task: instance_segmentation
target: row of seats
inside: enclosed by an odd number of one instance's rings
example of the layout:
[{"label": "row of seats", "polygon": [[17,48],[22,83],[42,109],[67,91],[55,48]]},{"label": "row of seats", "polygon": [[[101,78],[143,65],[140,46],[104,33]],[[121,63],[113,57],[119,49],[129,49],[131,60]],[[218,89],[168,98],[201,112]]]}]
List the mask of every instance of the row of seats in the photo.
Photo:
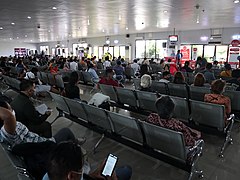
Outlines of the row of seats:
[{"label": "row of seats", "polygon": [[[184,122],[189,124],[198,129],[205,132],[210,133],[216,132],[219,134],[225,134],[225,140],[221,149],[220,156],[223,157],[223,153],[225,149],[225,147],[228,142],[232,142],[231,133],[232,128],[234,123],[234,114],[229,119],[228,126],[225,126],[225,109],[224,105],[221,105],[203,102],[193,100],[179,97],[171,96],[175,104],[175,107],[173,117],[174,117]],[[158,95],[155,93],[148,92],[136,90],[121,88],[100,84],[99,86],[102,93],[110,97],[110,99],[119,105],[120,104],[123,109],[126,105],[138,108],[138,112],[142,112],[143,110],[147,110],[151,112],[156,112],[155,102]]]},{"label": "row of seats", "polygon": [[52,93],[51,94],[52,98],[56,103],[57,110],[60,112],[58,117],[56,119],[64,113],[66,117],[67,117],[80,124],[97,131],[103,134],[101,138],[94,148],[94,151],[100,143],[102,139],[106,136],[125,144],[147,154],[181,168],[189,172],[191,178],[195,170],[195,165],[198,158],[202,151],[203,141],[201,141],[193,148],[197,149],[193,155],[193,159],[190,163],[187,159],[187,154],[186,152],[183,134],[178,132],[167,129],[144,122],[136,119],[132,117],[122,115],[93,106]]},{"label": "row of seats", "polygon": [[[165,94],[167,95],[181,97],[194,100],[200,101],[204,101],[204,95],[210,93],[210,88],[203,87],[189,86],[185,84],[184,84],[164,83],[156,81],[152,81],[152,83],[151,88],[153,92],[157,92],[161,94]],[[231,100],[232,110],[238,112],[240,112],[240,100],[239,102],[240,96],[240,92],[238,91],[232,91],[226,90],[223,94],[223,95],[228,96]],[[134,81],[134,85],[136,90],[140,89],[140,79],[138,79],[134,78],[133,81]]]}]

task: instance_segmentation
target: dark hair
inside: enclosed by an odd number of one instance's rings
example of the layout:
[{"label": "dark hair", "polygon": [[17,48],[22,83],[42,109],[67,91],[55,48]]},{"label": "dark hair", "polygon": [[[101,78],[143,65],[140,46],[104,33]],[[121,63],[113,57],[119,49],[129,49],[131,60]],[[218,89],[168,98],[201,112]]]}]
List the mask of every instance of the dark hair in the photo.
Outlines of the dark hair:
[{"label": "dark hair", "polygon": [[218,80],[214,80],[211,85],[211,89],[212,93],[217,94],[221,94],[222,93],[224,88],[226,84],[226,82],[220,79],[216,79]]},{"label": "dark hair", "polygon": [[108,61],[109,60],[109,56],[106,56],[105,59],[106,60]]},{"label": "dark hair", "polygon": [[69,84],[74,85],[78,82],[79,78],[78,73],[75,71],[74,71],[70,74],[69,83]]},{"label": "dark hair", "polygon": [[32,88],[34,84],[35,83],[29,80],[22,80],[20,84],[20,91],[25,91],[31,88],[31,86]]},{"label": "dark hair", "polygon": [[166,119],[170,119],[172,116],[175,106],[175,105],[172,99],[168,96],[162,96],[156,100],[155,105],[157,109],[157,112],[160,117],[161,118]]},{"label": "dark hair", "polygon": [[138,60],[136,59],[134,59],[134,63],[137,63]]},{"label": "dark hair", "polygon": [[8,102],[2,99],[2,98],[1,96],[0,103],[0,107],[8,109]]},{"label": "dark hair", "polygon": [[83,165],[83,161],[81,148],[77,143],[69,142],[64,142],[59,144],[58,144],[55,149],[51,152],[47,169],[48,175],[51,180],[59,180],[66,179],[67,176],[69,172],[73,171],[80,172],[82,169]]},{"label": "dark hair", "polygon": [[199,56],[197,57],[197,61],[202,60],[202,58],[203,57]]},{"label": "dark hair", "polygon": [[109,73],[113,73],[113,69],[111,68],[107,68],[106,71],[106,75],[111,74]]},{"label": "dark hair", "polygon": [[212,67],[212,63],[207,63],[206,68],[206,69],[210,70]]},{"label": "dark hair", "polygon": [[189,66],[190,62],[189,61],[185,61],[184,66]]},{"label": "dark hair", "polygon": [[32,73],[35,74],[39,71],[38,70],[36,67],[33,67],[31,70]]},{"label": "dark hair", "polygon": [[193,82],[194,86],[200,86],[198,87],[204,86],[205,80],[205,78],[203,74],[201,73],[197,73],[194,78],[194,84]]},{"label": "dark hair", "polygon": [[185,78],[182,72],[181,71],[177,71],[174,75],[173,83],[178,84],[184,84],[185,82]]},{"label": "dark hair", "polygon": [[226,70],[231,70],[232,69],[230,64],[226,64],[225,67]]},{"label": "dark hair", "polygon": [[121,61],[118,60],[117,63],[117,65],[121,65]]},{"label": "dark hair", "polygon": [[168,76],[166,75],[170,75],[170,72],[168,71],[164,71],[162,75],[164,76],[162,77]]}]

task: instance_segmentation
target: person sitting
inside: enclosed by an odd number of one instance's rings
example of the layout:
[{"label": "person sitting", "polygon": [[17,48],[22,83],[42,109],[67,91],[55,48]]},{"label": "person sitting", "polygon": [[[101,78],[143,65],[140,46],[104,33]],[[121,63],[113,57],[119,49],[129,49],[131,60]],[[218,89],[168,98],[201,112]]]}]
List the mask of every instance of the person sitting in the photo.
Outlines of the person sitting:
[{"label": "person sitting", "polygon": [[131,64],[131,68],[134,70],[134,74],[136,77],[139,73],[140,67],[138,63],[136,62],[139,60],[135,59],[134,60],[133,64]]},{"label": "person sitting", "polygon": [[185,144],[188,148],[190,148],[194,146],[197,140],[198,141],[201,137],[201,133],[198,131],[190,128],[178,120],[173,118],[172,117],[174,111],[175,105],[172,99],[168,96],[161,96],[161,97],[157,99],[155,103],[157,111],[157,115],[156,113],[152,113],[147,117],[146,121],[149,123],[159,126],[169,129],[179,132],[183,133]]},{"label": "person sitting", "polygon": [[[222,94],[225,90],[226,82],[222,80],[218,79],[218,80],[213,81],[211,85],[211,94],[205,94],[204,99],[205,102],[217,104],[224,105],[225,107],[225,119],[226,121],[231,112],[231,101],[229,97],[222,95]],[[226,123],[227,125],[227,120]]]},{"label": "person sitting", "polygon": [[151,92],[152,90],[151,89],[152,79],[151,81],[151,76],[147,74],[145,74],[141,77],[140,86],[141,87],[140,90],[143,91],[147,91]]},{"label": "person sitting", "polygon": [[214,74],[211,69],[212,69],[212,63],[207,63],[206,68],[202,73],[203,73],[207,83],[211,84],[213,80],[214,81],[216,79],[214,75]]},{"label": "person sitting", "polygon": [[144,60],[141,65],[140,68],[140,74],[141,78],[144,74],[148,74],[151,75],[151,69],[150,65],[149,60],[146,59],[148,58],[144,58]]},{"label": "person sitting", "polygon": [[105,60],[103,64],[105,70],[106,69],[110,67],[111,67],[111,63],[109,59],[109,56],[107,56],[106,55]]},{"label": "person sitting", "polygon": [[118,59],[117,64],[118,65],[114,66],[113,70],[115,71],[116,79],[122,83],[126,82],[125,81],[125,70],[123,66],[122,65],[121,61],[119,60]]},{"label": "person sitting", "polygon": [[168,71],[164,71],[162,74],[163,77],[159,80],[159,82],[168,83],[170,82],[171,76],[170,72]]},{"label": "person sitting", "polygon": [[174,75],[173,79],[173,83],[178,84],[185,84],[186,82],[185,83],[185,78],[182,72],[181,71],[177,71]]},{"label": "person sitting", "polygon": [[197,73],[194,78],[194,82],[193,82],[192,86],[203,87],[210,87],[210,85],[205,83],[206,80],[205,79],[204,75],[201,73]]},{"label": "person sitting", "polygon": [[220,77],[224,77],[228,78],[232,77],[232,69],[230,64],[226,64],[225,66],[225,70],[224,70],[220,73]]},{"label": "person sitting", "polygon": [[4,123],[0,130],[0,141],[6,143],[12,147],[19,144],[28,143],[38,143],[42,142],[51,141],[57,143],[58,143],[71,140],[72,141],[76,141],[80,144],[81,144],[85,143],[86,139],[85,137],[79,138],[75,138],[75,137],[71,130],[67,128],[63,128],[56,133],[55,135],[48,138],[43,137],[29,130],[25,125],[20,122],[16,121],[15,111],[12,108],[6,101],[0,100],[0,121]]},{"label": "person sitting", "polygon": [[99,84],[111,85],[112,86],[119,87],[121,86],[122,88],[122,85],[119,84],[118,81],[117,81],[113,79],[114,73],[113,69],[109,69],[111,68],[107,69],[106,70],[106,77],[102,77],[100,81],[99,80]]},{"label": "person sitting", "polygon": [[84,162],[81,148],[78,144],[71,142],[63,142],[59,144],[58,144],[50,154],[50,155],[47,167],[47,173],[43,178],[43,180],[66,180],[64,179],[73,180],[77,180],[81,179],[88,180],[99,180],[103,179],[112,180],[129,180],[131,179],[132,171],[131,167],[127,166],[123,166],[115,169],[115,171],[113,172],[111,177],[107,176],[105,177],[101,175],[105,162],[101,163],[101,164],[94,172],[88,173],[89,169],[85,166]]},{"label": "person sitting", "polygon": [[41,115],[35,108],[30,98],[34,96],[35,90],[35,84],[31,81],[27,80],[23,80],[20,84],[20,91],[21,91],[17,97],[11,102],[11,106],[12,106],[16,113],[17,120],[25,125],[32,131],[46,137],[51,137],[52,132],[50,123],[45,120],[50,116],[51,112],[46,110],[45,114]]},{"label": "person sitting", "polygon": [[183,67],[181,69],[182,72],[190,72],[190,73],[194,71],[188,66],[190,65],[189,61],[185,61],[185,63]]},{"label": "person sitting", "polygon": [[236,90],[236,91],[240,91],[240,69],[234,69],[232,72],[232,79],[227,80],[227,83],[231,83],[230,84],[235,86],[237,87]]},{"label": "person sitting", "polygon": [[80,100],[80,91],[78,86],[77,86],[79,79],[78,73],[75,71],[71,73],[70,76],[69,81],[65,88],[65,96],[68,98],[72,99],[76,99]]},{"label": "person sitting", "polygon": [[93,81],[94,83],[98,83],[99,81],[99,76],[97,74],[95,68],[94,70],[94,66],[90,61],[88,64],[88,69],[86,71],[90,73]]}]

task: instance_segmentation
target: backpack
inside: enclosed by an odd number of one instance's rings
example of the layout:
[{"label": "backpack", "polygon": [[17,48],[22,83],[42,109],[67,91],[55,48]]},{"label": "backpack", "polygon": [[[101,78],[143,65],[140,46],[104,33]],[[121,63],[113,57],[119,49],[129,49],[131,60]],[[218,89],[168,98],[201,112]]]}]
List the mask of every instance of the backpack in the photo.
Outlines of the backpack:
[{"label": "backpack", "polygon": [[89,101],[88,104],[91,105],[98,107],[103,109],[110,110],[110,105],[109,100],[110,102],[110,97],[100,93],[96,93],[96,95],[95,93]]}]

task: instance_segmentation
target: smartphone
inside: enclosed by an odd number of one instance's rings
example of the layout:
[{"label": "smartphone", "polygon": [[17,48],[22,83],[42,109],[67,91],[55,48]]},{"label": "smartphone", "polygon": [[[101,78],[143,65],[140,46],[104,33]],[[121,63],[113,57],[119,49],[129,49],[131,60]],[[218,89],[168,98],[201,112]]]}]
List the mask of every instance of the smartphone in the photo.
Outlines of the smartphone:
[{"label": "smartphone", "polygon": [[105,176],[111,176],[113,172],[116,165],[118,159],[117,156],[113,155],[114,154],[109,154],[109,155],[105,163],[104,167],[102,171],[102,175]]}]

